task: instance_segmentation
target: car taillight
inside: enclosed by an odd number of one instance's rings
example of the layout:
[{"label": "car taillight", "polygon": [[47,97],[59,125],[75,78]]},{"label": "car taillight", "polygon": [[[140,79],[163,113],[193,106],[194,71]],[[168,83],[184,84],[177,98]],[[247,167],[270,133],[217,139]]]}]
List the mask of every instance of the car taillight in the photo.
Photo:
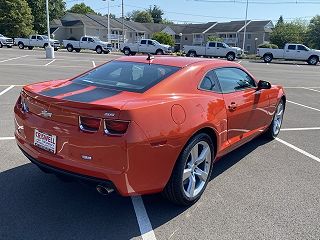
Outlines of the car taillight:
[{"label": "car taillight", "polygon": [[79,119],[79,126],[82,131],[89,132],[97,132],[99,130],[101,122],[101,119],[97,118],[85,117],[80,116]]},{"label": "car taillight", "polygon": [[125,134],[128,128],[130,122],[129,121],[119,120],[106,120],[108,119],[104,120],[105,133],[108,135],[121,135]]}]

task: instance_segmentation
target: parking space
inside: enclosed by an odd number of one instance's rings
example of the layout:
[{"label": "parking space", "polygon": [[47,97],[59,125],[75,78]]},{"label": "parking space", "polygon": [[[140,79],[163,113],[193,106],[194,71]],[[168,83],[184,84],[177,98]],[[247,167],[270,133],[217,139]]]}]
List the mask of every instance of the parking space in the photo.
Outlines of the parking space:
[{"label": "parking space", "polygon": [[116,58],[118,55],[98,55],[94,53],[78,53],[57,52],[55,62],[44,58],[44,51],[36,50],[0,49],[0,186],[0,239],[166,239],[319,239],[320,233],[319,223],[320,211],[320,147],[320,68],[301,64],[267,64],[242,60],[241,64],[260,79],[285,86],[288,101],[282,131],[279,136],[279,140],[268,142],[261,138],[256,139],[223,158],[214,165],[213,175],[201,200],[189,208],[177,207],[163,199],[159,194],[140,198],[123,198],[115,194],[105,197],[99,195],[90,188],[77,183],[62,184],[56,177],[43,174],[20,153],[13,138],[13,106],[23,85],[44,80],[69,78],[106,61]]}]

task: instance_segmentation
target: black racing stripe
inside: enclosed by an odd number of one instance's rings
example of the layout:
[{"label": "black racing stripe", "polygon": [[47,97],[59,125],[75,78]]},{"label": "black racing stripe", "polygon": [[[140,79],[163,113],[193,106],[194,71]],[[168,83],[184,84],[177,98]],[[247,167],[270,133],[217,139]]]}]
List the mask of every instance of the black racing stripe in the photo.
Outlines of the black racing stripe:
[{"label": "black racing stripe", "polygon": [[68,93],[84,89],[88,87],[87,85],[84,85],[73,83],[66,86],[53,89],[40,92],[40,94],[50,97],[52,97]]},{"label": "black racing stripe", "polygon": [[75,101],[80,102],[91,102],[102,99],[106,98],[111,97],[120,93],[122,91],[118,91],[109,89],[100,88],[96,88],[96,89],[82,93],[77,94],[63,98],[65,100]]}]

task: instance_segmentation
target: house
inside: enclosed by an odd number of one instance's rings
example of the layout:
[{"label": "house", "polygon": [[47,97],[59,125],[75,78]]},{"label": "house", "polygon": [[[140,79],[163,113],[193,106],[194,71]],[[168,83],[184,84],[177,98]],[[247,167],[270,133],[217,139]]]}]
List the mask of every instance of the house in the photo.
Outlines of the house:
[{"label": "house", "polygon": [[[175,50],[181,50],[183,45],[205,45],[209,37],[215,36],[223,39],[224,42],[231,46],[237,46],[242,48],[245,28],[246,28],[246,39],[245,50],[250,53],[254,53],[258,45],[269,41],[271,32],[274,26],[271,20],[256,21],[258,20],[220,22],[211,22],[200,24],[171,24],[149,23],[141,23],[123,20],[124,30],[122,34],[122,19],[110,19],[110,34],[109,38],[114,47],[118,48],[124,33],[124,41],[133,43],[145,38],[151,38],[154,33],[159,32],[164,32],[172,36],[175,40]],[[66,15],[59,20],[55,20],[51,21],[51,32],[57,40],[61,42],[65,39],[74,39],[78,40],[81,36],[88,35],[96,36],[105,41],[108,41],[108,22],[107,17],[93,14],[84,14],[66,13]]]}]

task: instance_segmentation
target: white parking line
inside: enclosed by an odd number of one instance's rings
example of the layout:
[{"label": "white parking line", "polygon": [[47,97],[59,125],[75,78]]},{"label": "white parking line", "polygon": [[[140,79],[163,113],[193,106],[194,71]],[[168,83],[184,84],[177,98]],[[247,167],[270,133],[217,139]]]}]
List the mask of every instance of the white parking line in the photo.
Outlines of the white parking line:
[{"label": "white parking line", "polygon": [[303,107],[316,111],[319,111],[320,113],[320,109],[315,108],[311,107],[298,103],[287,100],[288,103],[290,103]]},{"label": "white parking line", "polygon": [[30,55],[24,55],[24,56],[12,58],[4,60],[1,60],[0,63],[6,62],[18,59],[23,58],[28,56]]},{"label": "white parking line", "polygon": [[320,87],[305,87],[299,86],[301,87],[283,87],[286,89],[308,89],[313,88],[311,89],[316,88],[320,88]]},{"label": "white parking line", "polygon": [[239,64],[243,61],[241,60],[237,62],[239,63],[237,64]]},{"label": "white parking line", "polygon": [[10,86],[1,92],[0,91],[0,96],[4,94],[16,86],[14,85],[10,85]]},{"label": "white parking line", "polygon": [[95,61],[92,61],[93,67],[96,68],[96,66]]},{"label": "white parking line", "polygon": [[141,234],[142,239],[145,240],[156,240],[156,238],[150,221],[148,216],[142,199],[141,196],[133,196],[131,198],[134,208],[136,216]]},{"label": "white parking line", "polygon": [[320,90],[316,90],[311,88],[304,87],[303,89],[310,90],[310,91],[319,92],[320,94]]},{"label": "white parking line", "polygon": [[43,66],[48,66],[57,60],[55,59],[53,60]]},{"label": "white parking line", "polygon": [[314,127],[310,128],[286,128],[280,130],[282,131],[309,131],[316,130],[320,130],[320,127]]},{"label": "white parking line", "polygon": [[12,137],[0,137],[0,141],[7,140],[13,140],[16,138]]},{"label": "white parking line", "polygon": [[297,151],[310,158],[318,162],[320,162],[320,158],[317,157],[297,147],[281,139],[278,138],[274,139],[281,143]]}]

